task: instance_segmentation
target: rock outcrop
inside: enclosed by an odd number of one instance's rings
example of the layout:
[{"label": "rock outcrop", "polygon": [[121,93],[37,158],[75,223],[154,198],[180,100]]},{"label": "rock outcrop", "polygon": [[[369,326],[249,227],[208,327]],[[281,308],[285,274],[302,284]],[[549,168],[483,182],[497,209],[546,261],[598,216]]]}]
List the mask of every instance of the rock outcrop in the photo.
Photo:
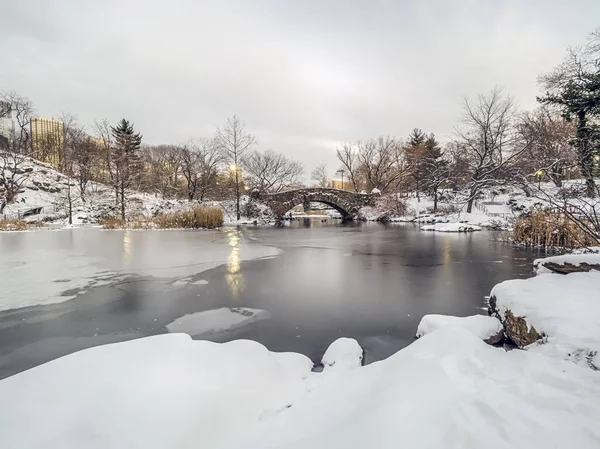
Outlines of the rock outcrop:
[{"label": "rock outcrop", "polygon": [[527,323],[526,318],[514,315],[510,309],[503,313],[498,310],[496,297],[492,295],[489,300],[488,309],[489,315],[495,317],[500,320],[504,328],[505,336],[515,344],[518,348],[523,348],[544,338],[544,333],[539,333],[534,327]]}]

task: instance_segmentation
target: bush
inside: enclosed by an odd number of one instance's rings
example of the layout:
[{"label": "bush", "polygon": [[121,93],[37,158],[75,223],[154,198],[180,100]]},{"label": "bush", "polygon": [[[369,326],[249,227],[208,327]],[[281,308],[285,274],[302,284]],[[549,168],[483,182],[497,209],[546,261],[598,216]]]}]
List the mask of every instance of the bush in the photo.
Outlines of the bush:
[{"label": "bush", "polygon": [[377,208],[380,209],[389,211],[392,215],[397,216],[405,216],[407,213],[407,206],[405,201],[401,199],[398,195],[394,194],[380,197],[377,202]]},{"label": "bush", "polygon": [[[452,204],[440,204],[438,203],[437,211],[434,213],[441,214],[447,214],[458,213],[459,209],[456,205]],[[428,207],[427,210],[429,213],[433,213],[433,207]]]},{"label": "bush", "polygon": [[116,217],[105,217],[100,220],[99,223],[104,229],[121,229],[125,227],[125,222],[122,218]]},{"label": "bush", "polygon": [[37,221],[27,222],[23,220],[13,219],[0,219],[0,231],[20,231],[43,226],[43,221]]},{"label": "bush", "polygon": [[108,229],[120,229],[124,228],[135,229],[150,229],[154,228],[165,229],[194,228],[192,229],[205,228],[213,228],[222,226],[223,222],[223,214],[222,209],[206,207],[197,207],[192,210],[179,211],[160,214],[150,218],[142,217],[134,217],[125,223],[121,218],[111,217],[106,218],[100,221],[103,228]]},{"label": "bush", "polygon": [[241,214],[249,218],[259,218],[261,214],[261,210],[260,209],[254,200],[250,199],[241,207]]},{"label": "bush", "polygon": [[514,242],[531,246],[570,248],[589,246],[597,246],[598,242],[585,233],[571,220],[563,214],[541,209],[535,209],[529,214],[519,217],[516,221],[514,229]]}]

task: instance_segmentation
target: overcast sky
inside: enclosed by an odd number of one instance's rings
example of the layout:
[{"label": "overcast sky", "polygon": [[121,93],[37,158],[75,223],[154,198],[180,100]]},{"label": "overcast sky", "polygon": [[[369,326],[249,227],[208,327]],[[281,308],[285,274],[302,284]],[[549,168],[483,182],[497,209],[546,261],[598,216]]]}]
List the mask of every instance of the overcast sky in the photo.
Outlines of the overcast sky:
[{"label": "overcast sky", "polygon": [[319,163],[326,163],[331,173],[336,169],[335,148],[342,142],[386,134],[404,137],[415,127],[434,133],[443,141],[449,137],[458,117],[460,97],[487,92],[497,85],[514,96],[523,108],[533,108],[539,88],[535,79],[561,61],[568,45],[583,43],[600,22],[600,0],[374,0],[370,1],[136,0],[3,0],[0,12],[0,89],[13,89],[35,101],[37,115],[50,117],[62,111],[75,113],[86,126],[103,117],[113,122],[124,117],[134,122],[147,144],[178,143],[193,137],[211,136],[216,126],[237,113],[258,140],[260,149],[274,149],[305,163],[308,172]]}]

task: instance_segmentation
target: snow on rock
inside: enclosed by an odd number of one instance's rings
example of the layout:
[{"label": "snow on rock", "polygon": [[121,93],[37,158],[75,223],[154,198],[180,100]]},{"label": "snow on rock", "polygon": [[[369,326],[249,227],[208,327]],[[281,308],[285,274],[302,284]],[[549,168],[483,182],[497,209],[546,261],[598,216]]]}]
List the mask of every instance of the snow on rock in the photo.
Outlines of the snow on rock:
[{"label": "snow on rock", "polygon": [[271,318],[270,313],[264,310],[243,307],[231,308],[223,308],[188,314],[181,317],[166,325],[167,328],[170,333],[185,333],[196,336],[212,334],[220,332],[230,331],[238,329],[256,321]]},{"label": "snow on rock", "polygon": [[423,226],[419,229],[426,231],[449,232],[465,232],[480,231],[482,228],[479,226],[473,225],[466,223],[434,223],[436,224]]},{"label": "snow on rock", "polygon": [[458,327],[465,328],[484,341],[489,344],[495,344],[503,340],[504,332],[502,324],[497,318],[483,315],[479,315],[464,317],[459,317],[435,314],[428,314],[423,317],[418,326],[416,336],[418,338],[442,328],[451,327]]},{"label": "snow on rock", "polygon": [[600,368],[600,360],[597,356],[600,346],[600,272],[574,273],[565,276],[554,274],[541,274],[532,278],[505,281],[495,286],[490,293],[490,313],[499,318],[503,323],[508,337],[522,348],[535,342],[539,343],[528,348],[544,352],[594,368]]},{"label": "snow on rock", "polygon": [[322,358],[322,363],[326,369],[346,369],[361,366],[363,357],[363,350],[356,340],[351,338],[342,337],[333,342],[328,348]]},{"label": "snow on rock", "polygon": [[575,267],[579,267],[583,264],[584,266],[582,271],[589,271],[589,269],[596,269],[600,268],[600,253],[584,253],[580,254],[570,254],[547,257],[534,260],[533,265],[537,274],[556,272],[545,265],[548,264],[554,266],[558,265],[568,269],[568,265]]},{"label": "snow on rock", "polygon": [[147,448],[259,449],[340,448],[374,447],[379,448],[462,449],[466,447],[493,449],[597,448],[600,440],[600,382],[596,372],[531,351],[507,351],[487,345],[466,329],[454,327],[435,331],[383,361],[337,373],[311,373],[311,361],[303,355],[272,353],[256,342],[238,341],[222,344],[193,340],[182,334],[163,335],[86,349],[0,381],[0,447],[26,449],[52,447],[87,449]]},{"label": "snow on rock", "polygon": [[381,192],[378,188],[373,188],[371,192],[371,194],[379,194],[380,196]]}]

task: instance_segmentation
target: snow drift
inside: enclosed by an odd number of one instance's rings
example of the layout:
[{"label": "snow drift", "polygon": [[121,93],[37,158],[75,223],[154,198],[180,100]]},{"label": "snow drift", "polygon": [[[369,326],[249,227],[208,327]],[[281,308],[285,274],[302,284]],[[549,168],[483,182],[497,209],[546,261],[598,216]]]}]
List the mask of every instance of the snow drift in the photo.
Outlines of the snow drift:
[{"label": "snow drift", "polygon": [[298,354],[275,354],[255,342],[239,341],[223,344],[195,341],[182,334],[163,335],[88,349],[56,360],[0,382],[0,447],[24,449],[54,447],[79,449],[140,447],[147,448],[330,448],[466,448],[597,448],[600,440],[600,379],[597,372],[534,352],[506,351],[487,345],[466,329],[455,327],[436,330],[386,360],[366,366],[312,373],[310,359]]},{"label": "snow drift", "polygon": [[417,330],[416,337],[419,338],[441,328],[452,327],[460,327],[468,330],[481,339],[491,344],[499,342],[503,337],[503,328],[502,324],[497,318],[483,315],[479,315],[464,317],[459,317],[444,315],[430,314],[424,316],[419,323]]}]

